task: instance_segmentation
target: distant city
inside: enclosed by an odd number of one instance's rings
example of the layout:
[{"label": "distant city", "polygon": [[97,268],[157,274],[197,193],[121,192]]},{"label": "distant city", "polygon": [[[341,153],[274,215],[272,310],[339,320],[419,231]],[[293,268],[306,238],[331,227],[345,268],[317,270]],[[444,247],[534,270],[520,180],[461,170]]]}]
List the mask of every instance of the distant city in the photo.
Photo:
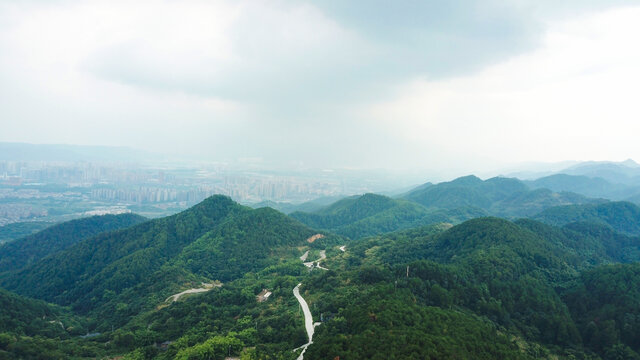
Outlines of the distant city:
[{"label": "distant city", "polygon": [[88,215],[135,212],[148,217],[165,216],[185,209],[214,194],[225,194],[244,204],[257,204],[264,201],[290,203],[300,203],[319,198],[363,193],[383,190],[393,186],[360,173],[335,174],[331,171],[318,171],[302,175],[250,170],[239,170],[216,164],[171,166],[167,165],[157,166],[137,163],[88,161],[15,161],[5,160],[0,162],[0,226],[16,222],[39,220],[55,222]]}]

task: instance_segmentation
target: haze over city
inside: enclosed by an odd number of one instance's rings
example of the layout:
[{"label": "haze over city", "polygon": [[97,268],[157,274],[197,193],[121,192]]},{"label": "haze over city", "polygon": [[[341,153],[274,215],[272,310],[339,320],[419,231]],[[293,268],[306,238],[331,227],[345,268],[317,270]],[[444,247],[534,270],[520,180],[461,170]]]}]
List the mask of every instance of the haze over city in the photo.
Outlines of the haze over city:
[{"label": "haze over city", "polygon": [[640,49],[634,45],[640,32],[640,7],[634,1],[532,1],[362,2],[326,1],[167,1],[161,2],[85,1],[19,2],[1,1],[0,14],[0,142],[126,146],[171,156],[232,163],[247,159],[282,168],[342,168],[434,171],[453,175],[494,170],[525,162],[558,162],[568,160],[611,160],[640,159],[636,136],[640,131],[640,112],[636,97],[640,90]]}]

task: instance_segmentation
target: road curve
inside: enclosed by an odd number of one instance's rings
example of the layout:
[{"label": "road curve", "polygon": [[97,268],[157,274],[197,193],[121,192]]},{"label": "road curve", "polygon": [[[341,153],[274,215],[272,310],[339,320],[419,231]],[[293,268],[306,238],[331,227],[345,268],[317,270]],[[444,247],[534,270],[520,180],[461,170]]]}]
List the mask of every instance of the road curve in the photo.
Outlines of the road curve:
[{"label": "road curve", "polygon": [[293,289],[293,293],[302,308],[304,314],[305,322],[305,326],[308,338],[308,342],[302,346],[294,350],[294,351],[302,348],[302,353],[298,356],[297,360],[303,360],[304,353],[308,346],[312,344],[312,340],[314,333],[314,325],[312,315],[309,308],[307,303],[304,299],[300,294],[299,289],[302,284],[300,283]]}]

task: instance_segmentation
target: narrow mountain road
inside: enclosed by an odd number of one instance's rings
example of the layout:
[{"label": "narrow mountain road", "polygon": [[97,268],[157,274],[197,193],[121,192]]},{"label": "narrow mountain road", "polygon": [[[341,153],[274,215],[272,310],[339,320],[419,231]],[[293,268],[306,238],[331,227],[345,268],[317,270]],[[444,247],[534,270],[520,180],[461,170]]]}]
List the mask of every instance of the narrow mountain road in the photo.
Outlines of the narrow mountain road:
[{"label": "narrow mountain road", "polygon": [[300,260],[304,262],[304,260],[305,262],[309,254],[309,250],[307,250],[300,258]]},{"label": "narrow mountain road", "polygon": [[326,268],[325,268],[320,265],[320,262],[326,259],[326,250],[322,250],[321,252],[320,250],[320,257],[317,261],[316,259],[316,267],[325,270],[330,270]]},{"label": "narrow mountain road", "polygon": [[293,289],[293,293],[302,308],[304,314],[305,320],[305,327],[307,334],[308,338],[308,342],[302,346],[294,350],[294,351],[302,349],[302,353],[298,356],[297,360],[303,360],[304,354],[308,346],[312,344],[313,335],[315,326],[319,325],[320,323],[314,324],[311,312],[307,303],[304,299],[300,294],[299,289],[302,284],[300,283]]},{"label": "narrow mountain road", "polygon": [[[321,250],[319,254],[320,258],[314,261],[306,262],[303,263],[306,267],[311,268],[316,267],[324,270],[328,270],[330,269],[325,268],[320,265],[320,262],[326,259],[326,250]],[[301,258],[302,261],[306,260],[306,259],[308,255],[308,250]]]},{"label": "narrow mountain road", "polygon": [[206,292],[216,287],[220,287],[223,285],[220,283],[214,283],[206,284],[208,283],[203,283],[204,288],[197,288],[189,289],[179,293],[172,295],[165,300],[165,302],[170,302],[168,301],[174,302],[184,295],[189,294]]}]

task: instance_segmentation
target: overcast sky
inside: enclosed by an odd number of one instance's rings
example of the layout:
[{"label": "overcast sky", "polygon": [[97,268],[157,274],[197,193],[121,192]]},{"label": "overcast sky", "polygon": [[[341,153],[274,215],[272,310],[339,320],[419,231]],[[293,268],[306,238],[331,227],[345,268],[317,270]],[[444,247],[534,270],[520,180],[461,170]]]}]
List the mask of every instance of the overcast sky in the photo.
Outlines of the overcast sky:
[{"label": "overcast sky", "polygon": [[456,169],[462,172],[493,168],[524,161],[609,160],[640,159],[640,46],[640,8],[635,1],[540,0],[414,1],[0,1],[0,141],[130,146],[158,152],[184,154],[221,162],[253,157],[281,166],[343,167],[401,169]]}]

